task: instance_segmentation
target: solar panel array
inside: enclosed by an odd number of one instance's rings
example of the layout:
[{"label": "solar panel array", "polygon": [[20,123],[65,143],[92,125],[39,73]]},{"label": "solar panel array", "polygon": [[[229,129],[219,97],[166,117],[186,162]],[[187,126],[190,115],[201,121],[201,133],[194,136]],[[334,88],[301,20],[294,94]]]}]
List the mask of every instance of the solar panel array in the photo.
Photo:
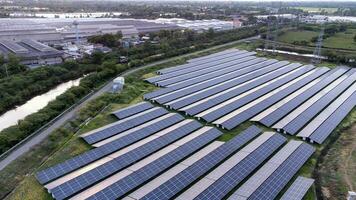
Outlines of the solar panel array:
[{"label": "solar panel array", "polygon": [[[264,132],[255,126],[251,126],[226,142],[215,141],[223,134],[219,130],[210,126],[204,126],[193,119],[186,119],[180,115],[146,102],[144,102],[113,112],[119,121],[81,135],[85,141],[92,145],[93,149],[37,173],[35,178],[57,199],[123,199],[127,200],[144,199],[244,199],[274,199],[278,196],[316,149],[301,141],[289,141],[280,134],[273,132]],[[355,86],[356,71],[345,67],[339,67],[332,70],[283,61],[254,57],[251,52],[236,50],[229,50],[192,60],[187,64],[159,71],[162,78],[153,78],[148,81],[167,87],[145,95],[145,98],[202,119],[227,129],[231,129],[243,122],[250,119],[275,126],[282,123],[288,124],[284,117],[290,115],[296,116],[316,104],[319,108],[311,111],[317,113],[317,117],[310,119],[310,125],[303,126],[304,133],[311,133],[306,136],[317,142],[322,142],[355,105],[356,99]],[[285,195],[298,199],[307,189],[307,184],[295,182]],[[283,115],[276,120],[269,120],[269,116],[275,116],[274,112]],[[324,105],[318,100],[326,97],[328,102]]]},{"label": "solar panel array", "polygon": [[314,183],[314,179],[303,177],[299,176],[288,189],[283,195],[281,198],[281,200],[302,200],[305,195],[310,188],[313,184]]},{"label": "solar panel array", "polygon": [[[352,97],[344,95],[337,105],[339,109],[335,109],[326,115],[336,123],[322,124],[326,119],[325,115],[322,120],[315,120],[331,104],[348,89],[352,92],[356,91],[352,86],[356,79],[356,70],[342,66],[331,70],[324,67],[317,67],[296,63],[256,57],[245,51],[230,50],[200,58],[183,65],[159,71],[160,75],[146,80],[163,88],[144,95],[145,99],[184,113],[226,129],[230,130],[249,120],[258,122],[282,132],[302,137],[312,142],[322,143],[354,107],[351,102]],[[304,137],[300,132],[309,124],[315,124],[312,133]],[[314,129],[320,126],[317,134]]]},{"label": "solar panel array", "polygon": [[114,111],[112,114],[116,116],[119,119],[123,119],[136,114],[154,107],[151,103],[147,102],[143,102],[136,104],[132,106]]}]

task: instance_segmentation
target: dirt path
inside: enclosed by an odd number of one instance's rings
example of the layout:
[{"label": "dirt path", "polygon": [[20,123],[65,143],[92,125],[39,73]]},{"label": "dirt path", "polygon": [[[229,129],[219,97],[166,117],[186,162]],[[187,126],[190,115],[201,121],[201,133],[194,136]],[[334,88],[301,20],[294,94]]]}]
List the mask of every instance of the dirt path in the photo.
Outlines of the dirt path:
[{"label": "dirt path", "polygon": [[[348,152],[348,155],[345,161],[345,164],[343,168],[344,172],[344,176],[343,174],[344,179],[348,186],[350,191],[354,191],[352,178],[349,177],[353,175],[352,168],[353,170],[352,165],[350,168],[350,162],[353,163],[352,158],[353,152],[355,151],[356,147],[356,140],[353,140],[352,144],[351,145],[350,152]],[[356,134],[356,125],[354,125],[351,129],[349,134]],[[351,169],[351,172],[348,170]]]}]

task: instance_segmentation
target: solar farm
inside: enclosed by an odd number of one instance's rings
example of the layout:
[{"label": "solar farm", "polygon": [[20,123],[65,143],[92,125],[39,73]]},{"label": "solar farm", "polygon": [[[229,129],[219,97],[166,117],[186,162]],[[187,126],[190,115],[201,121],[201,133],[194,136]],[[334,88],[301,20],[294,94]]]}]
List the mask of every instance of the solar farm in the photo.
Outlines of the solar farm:
[{"label": "solar farm", "polygon": [[[258,57],[252,52],[230,49],[221,52],[190,60],[185,64],[170,68],[166,68],[158,71],[156,76],[145,80],[162,88],[144,95],[146,101],[112,112],[118,121],[80,135],[93,149],[63,162],[38,172],[35,177],[55,199],[123,199],[128,200],[147,199],[262,199],[302,199],[313,184],[313,179],[298,176],[299,171],[316,150],[314,146],[323,143],[338,125],[354,107],[356,102],[356,70],[342,66],[333,69]],[[255,125],[249,126],[227,141],[222,141],[218,138],[248,121]]]}]

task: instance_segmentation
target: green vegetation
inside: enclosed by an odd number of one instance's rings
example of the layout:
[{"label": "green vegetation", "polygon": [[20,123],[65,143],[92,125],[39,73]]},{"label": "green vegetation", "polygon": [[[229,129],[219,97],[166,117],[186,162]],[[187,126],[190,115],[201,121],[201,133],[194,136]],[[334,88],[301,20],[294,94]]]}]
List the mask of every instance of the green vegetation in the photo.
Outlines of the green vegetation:
[{"label": "green vegetation", "polygon": [[331,14],[336,12],[339,9],[337,8],[321,7],[294,7],[292,8],[303,10],[304,12],[317,13]]},{"label": "green vegetation", "polygon": [[[38,112],[28,116],[17,124],[19,125],[12,126],[0,132],[0,153],[4,152],[53,119],[72,105],[76,103],[86,95],[125,70],[143,65],[150,62],[191,52],[213,46],[256,35],[259,33],[259,27],[249,27],[234,30],[224,31],[216,33],[211,30],[200,34],[189,30],[183,32],[174,30],[170,31],[161,31],[158,33],[151,33],[150,37],[154,38],[158,37],[160,41],[159,45],[147,42],[143,45],[128,49],[114,48],[114,51],[108,54],[95,53],[91,56],[85,57],[80,66],[73,62],[65,63],[61,66],[48,68],[44,67],[29,71],[22,74],[11,76],[8,80],[0,79],[0,88],[9,93],[3,92],[4,97],[0,99],[0,105],[5,104],[4,110],[10,107],[9,103],[16,104],[50,88],[61,82],[60,76],[64,80],[65,77],[72,77],[68,75],[82,75],[89,72],[96,71],[81,80],[79,86],[71,88],[63,94],[59,96]],[[119,56],[129,54],[131,59],[128,64],[116,65]],[[113,42],[112,38],[106,35],[96,36],[95,40],[105,43]],[[119,39],[119,34],[112,36]],[[7,85],[10,81],[11,85]]]},{"label": "green vegetation", "polygon": [[278,41],[294,44],[300,44],[304,42],[305,43],[308,45],[312,45],[311,41],[313,38],[318,36],[318,33],[313,31],[309,31],[305,30],[306,31],[299,30],[295,31],[295,30],[293,31],[287,31],[280,36],[278,37]]}]

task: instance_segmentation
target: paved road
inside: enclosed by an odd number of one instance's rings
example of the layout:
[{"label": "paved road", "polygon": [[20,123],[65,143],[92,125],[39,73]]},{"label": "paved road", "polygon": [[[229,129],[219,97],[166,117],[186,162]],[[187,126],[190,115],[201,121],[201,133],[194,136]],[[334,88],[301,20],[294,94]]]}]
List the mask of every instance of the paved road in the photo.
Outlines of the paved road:
[{"label": "paved road", "polygon": [[[90,101],[96,98],[104,93],[110,89],[112,85],[112,80],[99,90],[94,93],[87,99],[70,111],[66,113],[47,128],[42,131],[35,136],[31,138],[26,142],[22,145],[7,155],[4,159],[0,161],[0,171],[4,168],[14,160],[30,150],[34,146],[38,144],[51,134],[55,130],[74,117],[76,113]],[[220,45],[196,52],[166,59],[159,61],[130,70],[122,74],[122,76],[126,76],[135,72],[139,70],[151,67],[156,65],[175,60],[175,59],[188,57],[198,53],[203,53],[203,52],[212,50],[249,40],[255,39],[259,38],[256,36]]]}]

